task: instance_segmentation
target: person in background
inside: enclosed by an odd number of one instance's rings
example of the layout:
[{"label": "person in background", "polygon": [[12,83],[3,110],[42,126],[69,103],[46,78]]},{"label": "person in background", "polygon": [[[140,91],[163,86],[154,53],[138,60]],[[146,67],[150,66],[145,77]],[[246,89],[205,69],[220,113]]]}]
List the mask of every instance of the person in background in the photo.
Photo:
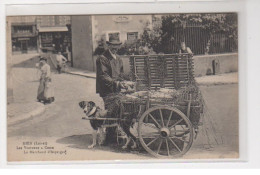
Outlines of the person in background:
[{"label": "person in background", "polygon": [[179,51],[179,54],[184,53],[193,54],[190,48],[188,46],[187,48],[185,42],[181,42],[181,47]]},{"label": "person in background", "polygon": [[59,51],[57,55],[56,56],[57,66],[57,70],[60,75],[63,66],[67,61],[67,59],[62,55],[60,51]]},{"label": "person in background", "polygon": [[43,102],[44,104],[48,104],[53,102],[55,99],[54,100],[54,95],[53,90],[51,86],[51,72],[50,67],[47,63],[47,58],[43,57],[40,57],[40,68],[41,74],[39,87],[38,88],[37,99],[39,102]]},{"label": "person in background", "polygon": [[66,60],[69,62],[71,62],[71,53],[69,49],[69,46],[66,46],[66,51],[68,59]]}]

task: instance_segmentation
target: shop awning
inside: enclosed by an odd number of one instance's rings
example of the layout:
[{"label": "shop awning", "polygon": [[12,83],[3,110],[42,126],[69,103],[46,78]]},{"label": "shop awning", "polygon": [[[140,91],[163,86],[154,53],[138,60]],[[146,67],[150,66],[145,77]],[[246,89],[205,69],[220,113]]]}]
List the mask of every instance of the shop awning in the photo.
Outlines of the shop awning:
[{"label": "shop awning", "polygon": [[64,27],[40,27],[38,28],[39,32],[64,32],[68,31],[68,29],[65,25]]}]

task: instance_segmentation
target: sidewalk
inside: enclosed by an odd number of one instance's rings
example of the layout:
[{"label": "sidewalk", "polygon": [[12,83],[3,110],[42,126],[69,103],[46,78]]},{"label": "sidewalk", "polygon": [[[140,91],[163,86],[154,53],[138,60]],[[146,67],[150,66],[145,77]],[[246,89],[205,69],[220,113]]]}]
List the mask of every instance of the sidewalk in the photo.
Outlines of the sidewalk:
[{"label": "sidewalk", "polygon": [[229,73],[217,75],[213,75],[198,77],[195,78],[196,82],[200,85],[215,85],[232,84],[237,84],[238,82],[238,72],[232,72],[234,73]]},{"label": "sidewalk", "polygon": [[[232,84],[237,84],[238,82],[238,72],[232,72],[234,73],[229,73],[217,75],[212,75],[199,77],[195,77],[196,82],[200,85],[215,85]],[[86,70],[77,69],[75,68],[69,67],[66,73],[76,75],[83,76],[89,78],[96,78],[96,74],[95,72],[91,72]]]},{"label": "sidewalk", "polygon": [[35,54],[28,54],[12,55],[12,62],[13,64],[12,69],[13,81],[13,85],[12,85],[15,90],[13,94],[13,102],[7,105],[7,124],[10,125],[17,124],[38,115],[45,111],[45,106],[41,103],[37,102],[34,98],[35,98],[32,94],[32,92],[37,92],[39,82],[35,75],[36,75],[35,63],[39,62],[39,53]]},{"label": "sidewalk", "polygon": [[40,114],[44,112],[45,111],[45,107],[42,103],[36,102],[33,102],[29,103],[12,103],[7,105],[7,121],[8,125],[11,125],[19,123],[30,118]]}]

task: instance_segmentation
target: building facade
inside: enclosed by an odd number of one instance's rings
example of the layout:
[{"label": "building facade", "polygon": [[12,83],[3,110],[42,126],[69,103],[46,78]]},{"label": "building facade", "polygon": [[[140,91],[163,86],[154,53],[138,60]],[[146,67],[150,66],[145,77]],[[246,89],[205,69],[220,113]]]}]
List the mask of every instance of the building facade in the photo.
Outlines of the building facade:
[{"label": "building facade", "polygon": [[36,20],[38,32],[39,32],[38,38],[39,40],[39,47],[42,51],[46,51],[50,50],[50,51],[54,50],[64,52],[71,47],[71,38],[70,25],[71,23],[70,16],[37,16]]},{"label": "building facade", "polygon": [[128,42],[133,42],[140,38],[145,28],[151,28],[152,26],[152,15],[97,15],[92,17],[93,28],[92,34],[93,32],[93,50],[95,50],[101,41],[101,40],[105,41],[109,41],[111,37],[116,38],[123,43]]},{"label": "building facade", "polygon": [[8,17],[7,19],[11,24],[12,49],[12,54],[31,53],[35,53],[44,51],[49,50],[58,50],[64,52],[67,50],[71,50],[71,41],[70,22],[71,24],[70,16],[19,16],[15,17]]},{"label": "building facade", "polygon": [[85,69],[85,70],[94,71],[95,69],[95,61],[93,57],[93,51],[92,30],[92,21],[91,16],[87,15],[83,15],[85,16],[72,16],[71,18],[71,22],[72,42],[72,66],[76,68]]},{"label": "building facade", "polygon": [[92,71],[96,71],[96,61],[97,55],[94,55],[96,49],[103,43],[112,39],[117,40],[123,43],[134,42],[139,39],[143,32],[145,28],[152,28],[152,15],[100,15],[88,16],[72,16],[71,20],[72,40],[72,45],[73,65],[74,67]]},{"label": "building facade", "polygon": [[18,17],[9,17],[8,19],[11,24],[11,28],[12,46],[12,50],[13,54],[26,53],[37,53],[38,49],[37,35],[38,33],[36,27],[35,17],[27,16],[22,16]]}]

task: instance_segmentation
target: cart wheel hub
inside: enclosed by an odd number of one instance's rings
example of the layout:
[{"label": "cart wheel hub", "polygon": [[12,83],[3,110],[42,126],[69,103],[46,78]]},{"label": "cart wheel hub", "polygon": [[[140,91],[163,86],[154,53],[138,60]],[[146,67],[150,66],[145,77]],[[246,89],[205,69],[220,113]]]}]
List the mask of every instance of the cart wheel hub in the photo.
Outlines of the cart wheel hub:
[{"label": "cart wheel hub", "polygon": [[160,134],[162,137],[166,137],[170,135],[170,130],[167,128],[163,128],[160,130]]}]

